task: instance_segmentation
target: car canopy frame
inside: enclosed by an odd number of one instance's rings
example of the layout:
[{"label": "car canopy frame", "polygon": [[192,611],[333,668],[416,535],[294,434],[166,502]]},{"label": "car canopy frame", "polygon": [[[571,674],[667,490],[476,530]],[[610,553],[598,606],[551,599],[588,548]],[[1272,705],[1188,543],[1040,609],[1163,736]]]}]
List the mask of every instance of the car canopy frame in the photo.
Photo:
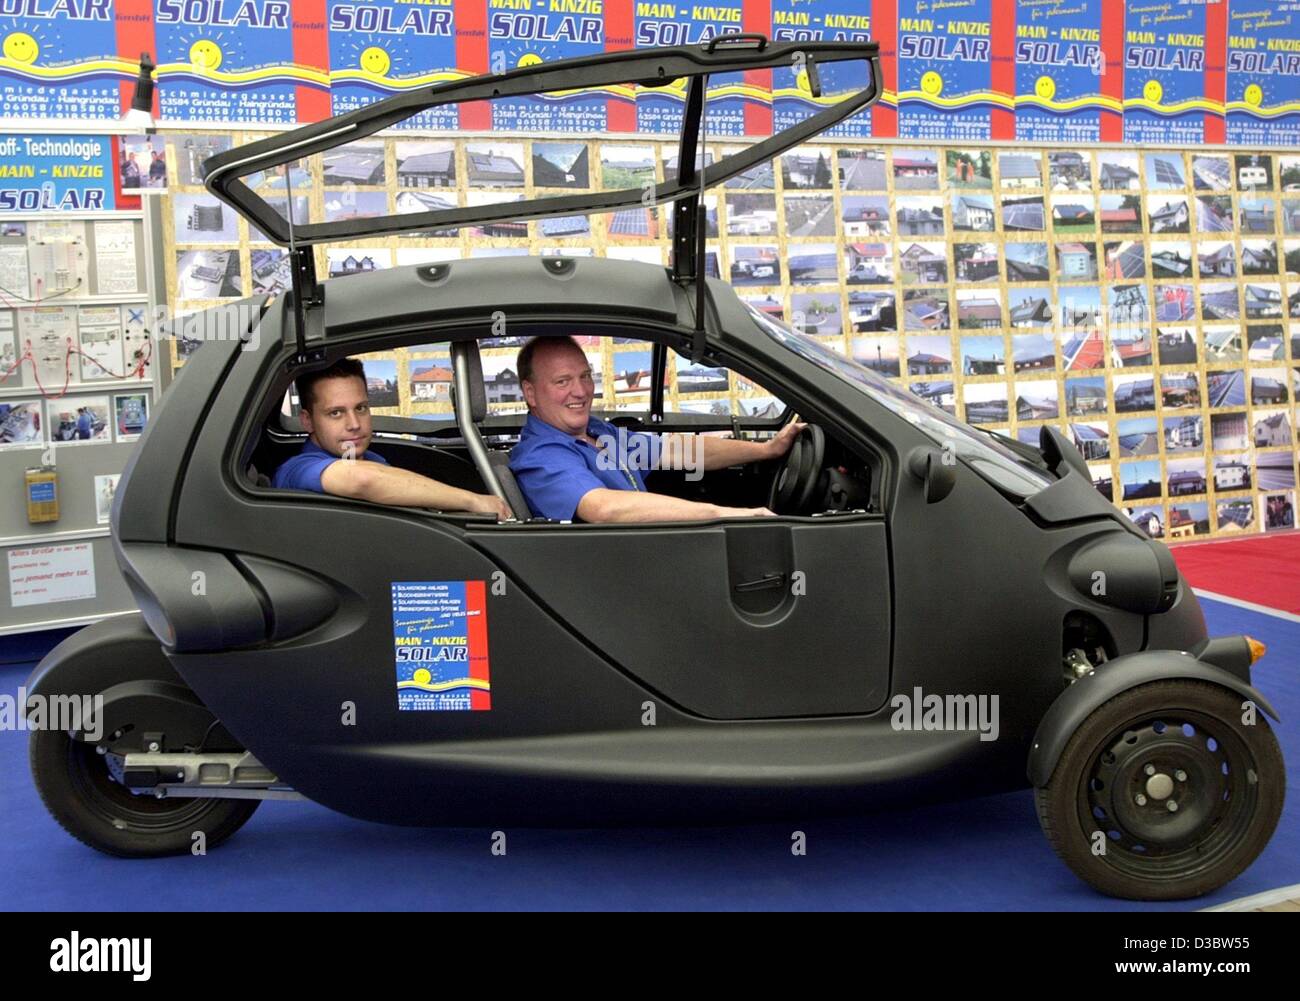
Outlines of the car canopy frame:
[{"label": "car canopy frame", "polygon": [[[881,68],[877,42],[806,42],[772,43],[760,33],[721,34],[701,44],[620,51],[573,58],[445,83],[394,96],[341,115],[212,156],[203,165],[204,185],[214,196],[232,207],[271,241],[290,249],[300,363],[308,361],[307,332],[321,333],[321,318],[309,315],[324,303],[311,248],[317,244],[408,232],[569,215],[583,215],[665,203],[674,204],[673,273],[676,281],[697,283],[697,352],[703,349],[704,281],[698,281],[704,262],[703,191],[803,143],[874,103],[880,95]],[[680,136],[676,176],[653,186],[543,197],[521,202],[508,202],[318,223],[298,223],[292,218],[293,194],[287,167],[303,158],[360,140],[421,112],[448,104],[528,96],[633,83],[646,88],[662,88],[680,79],[689,80]],[[696,166],[702,144],[708,76],[782,67],[803,73],[811,99],[823,104],[820,65],[863,62],[867,77],[865,86],[789,127],[715,163]],[[250,175],[274,172],[285,167],[285,215],[242,180]]]}]

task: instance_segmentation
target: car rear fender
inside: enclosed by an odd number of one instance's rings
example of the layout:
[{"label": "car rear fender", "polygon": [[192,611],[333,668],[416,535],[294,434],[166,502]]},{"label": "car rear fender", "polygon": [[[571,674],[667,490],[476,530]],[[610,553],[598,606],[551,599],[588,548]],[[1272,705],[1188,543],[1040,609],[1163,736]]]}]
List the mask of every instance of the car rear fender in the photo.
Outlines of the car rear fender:
[{"label": "car rear fender", "polygon": [[1028,778],[1034,787],[1041,788],[1048,783],[1069,739],[1092,713],[1118,694],[1151,682],[1178,679],[1206,681],[1228,689],[1259,706],[1270,717],[1277,721],[1278,714],[1265,698],[1247,681],[1226,670],[1199,660],[1187,653],[1169,650],[1149,650],[1119,657],[1105,663],[1071,685],[1056,698],[1040,722],[1035,734],[1027,766]]}]

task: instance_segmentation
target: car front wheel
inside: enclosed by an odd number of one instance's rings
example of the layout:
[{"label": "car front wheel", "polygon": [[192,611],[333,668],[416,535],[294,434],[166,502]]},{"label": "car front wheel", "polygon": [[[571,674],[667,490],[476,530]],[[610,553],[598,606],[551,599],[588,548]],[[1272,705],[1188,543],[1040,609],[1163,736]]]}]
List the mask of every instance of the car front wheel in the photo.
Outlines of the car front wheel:
[{"label": "car front wheel", "polygon": [[1143,685],[1118,695],[1093,712],[1071,737],[1047,785],[1035,790],[1039,821],[1054,850],[1077,875],[1102,893],[1129,899],[1168,900],[1195,897],[1214,891],[1242,873],[1266,846],[1279,820],[1285,793],[1285,770],[1278,742],[1263,713],[1226,688],[1202,681],[1170,680]]}]

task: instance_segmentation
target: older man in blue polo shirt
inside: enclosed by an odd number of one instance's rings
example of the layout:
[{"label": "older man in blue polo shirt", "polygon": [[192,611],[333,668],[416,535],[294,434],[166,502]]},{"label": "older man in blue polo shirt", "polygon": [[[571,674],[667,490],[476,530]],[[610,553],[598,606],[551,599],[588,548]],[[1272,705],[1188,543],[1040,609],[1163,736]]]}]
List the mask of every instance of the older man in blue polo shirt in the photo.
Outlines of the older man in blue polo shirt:
[{"label": "older man in blue polo shirt", "polygon": [[692,501],[646,491],[644,472],[663,465],[681,469],[688,448],[696,444],[704,471],[785,456],[803,424],[790,424],[774,438],[763,443],[702,436],[629,434],[590,414],[596,388],[590,364],[580,346],[571,337],[540,337],[531,339],[519,352],[517,368],[529,414],[518,445],[512,450],[510,467],[534,515],[559,521],[610,522],[680,521],[773,515],[767,508],[736,508]]},{"label": "older man in blue polo shirt", "polygon": [[390,466],[382,455],[368,449],[372,436],[371,415],[363,365],[355,359],[343,358],[326,369],[305,374],[297,379],[301,424],[310,435],[299,453],[280,465],[271,482],[277,488],[300,489],[365,500],[380,504],[491,514],[504,521],[512,516],[507,505],[496,497],[463,490],[407,470]]}]

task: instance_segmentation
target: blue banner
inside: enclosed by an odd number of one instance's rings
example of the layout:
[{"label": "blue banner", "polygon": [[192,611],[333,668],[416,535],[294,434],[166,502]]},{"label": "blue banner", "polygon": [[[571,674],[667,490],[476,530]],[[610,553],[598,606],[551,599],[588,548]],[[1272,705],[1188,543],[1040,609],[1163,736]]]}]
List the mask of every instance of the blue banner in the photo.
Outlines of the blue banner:
[{"label": "blue banner", "polygon": [[302,82],[327,82],[322,71],[301,70],[292,63],[293,35],[289,0],[154,0],[155,34],[158,51],[157,79],[162,117],[171,121],[290,124],[297,120],[295,87]]},{"label": "blue banner", "polygon": [[898,42],[899,138],[946,140],[983,140],[991,138],[991,110],[997,100],[992,89],[992,63],[991,0],[953,0],[942,5],[940,16],[934,15],[932,0],[900,0]]},{"label": "blue banner", "polygon": [[12,135],[0,139],[0,213],[114,210],[117,179],[113,176],[112,137],[101,135]]},{"label": "blue banner", "polygon": [[1252,4],[1239,11],[1229,7],[1229,22],[1226,89],[1227,141],[1232,144],[1290,146],[1300,145],[1300,6],[1292,4],[1292,11],[1280,12],[1264,4]]},{"label": "blue banner", "polygon": [[1016,139],[1035,142],[1097,143],[1100,139],[1101,110],[1110,103],[1112,111],[1121,112],[1123,108],[1104,97],[1100,89],[1104,64],[1101,37],[1102,0],[1076,0],[1072,4],[1045,5],[1039,0],[1018,0],[1015,51],[1016,73]]},{"label": "blue banner", "polygon": [[[394,94],[460,79],[467,74],[457,71],[453,0],[427,0],[418,6],[396,0],[328,0],[328,18],[331,101],[333,114],[344,113]],[[458,105],[452,104],[429,110],[400,123],[397,127],[455,131],[459,127]]]},{"label": "blue banner", "polygon": [[117,56],[114,0],[8,0],[0,4],[0,118],[115,119],[120,115],[119,81],[135,76],[136,65]]},{"label": "blue banner", "polygon": [[[637,48],[672,45],[700,44],[722,34],[737,33],[743,31],[743,4],[738,0],[724,0],[706,5],[675,3],[636,3],[633,35]],[[746,87],[742,74],[719,74],[709,78],[706,96],[707,135],[744,135],[744,108],[747,97],[766,102],[767,95]],[[637,131],[677,135],[680,131],[686,96],[685,81],[678,81],[666,88],[637,89]]]},{"label": "blue banner", "polygon": [[[521,10],[517,0],[488,0],[488,31],[490,72],[503,73],[518,67],[603,52],[606,48],[602,5],[598,0],[580,0],[570,3],[535,4],[533,10]],[[555,94],[498,100],[491,102],[493,128],[513,131],[563,133],[602,132],[606,130],[608,91],[585,90],[575,94]],[[583,12],[570,14],[569,7]],[[566,8],[553,10],[544,7]]]},{"label": "blue banner", "polygon": [[1206,15],[1204,5],[1153,4],[1150,0],[1128,0],[1125,28],[1124,141],[1130,143],[1197,144],[1205,141],[1205,114],[1219,111],[1206,96]]},{"label": "blue banner", "polygon": [[[817,41],[872,41],[871,29],[870,0],[827,0],[811,5],[798,0],[772,0],[772,40],[778,42]],[[772,96],[774,131],[780,131],[804,121],[822,108],[823,104],[814,100],[807,85],[807,74],[793,66],[774,70]],[[872,119],[869,109],[826,131],[826,137],[863,138],[872,136]],[[852,85],[851,77],[857,77],[859,87],[866,82],[860,69],[830,64],[819,69],[836,72]],[[846,96],[843,91],[832,86],[834,82],[823,79],[823,93],[831,99]]]}]

